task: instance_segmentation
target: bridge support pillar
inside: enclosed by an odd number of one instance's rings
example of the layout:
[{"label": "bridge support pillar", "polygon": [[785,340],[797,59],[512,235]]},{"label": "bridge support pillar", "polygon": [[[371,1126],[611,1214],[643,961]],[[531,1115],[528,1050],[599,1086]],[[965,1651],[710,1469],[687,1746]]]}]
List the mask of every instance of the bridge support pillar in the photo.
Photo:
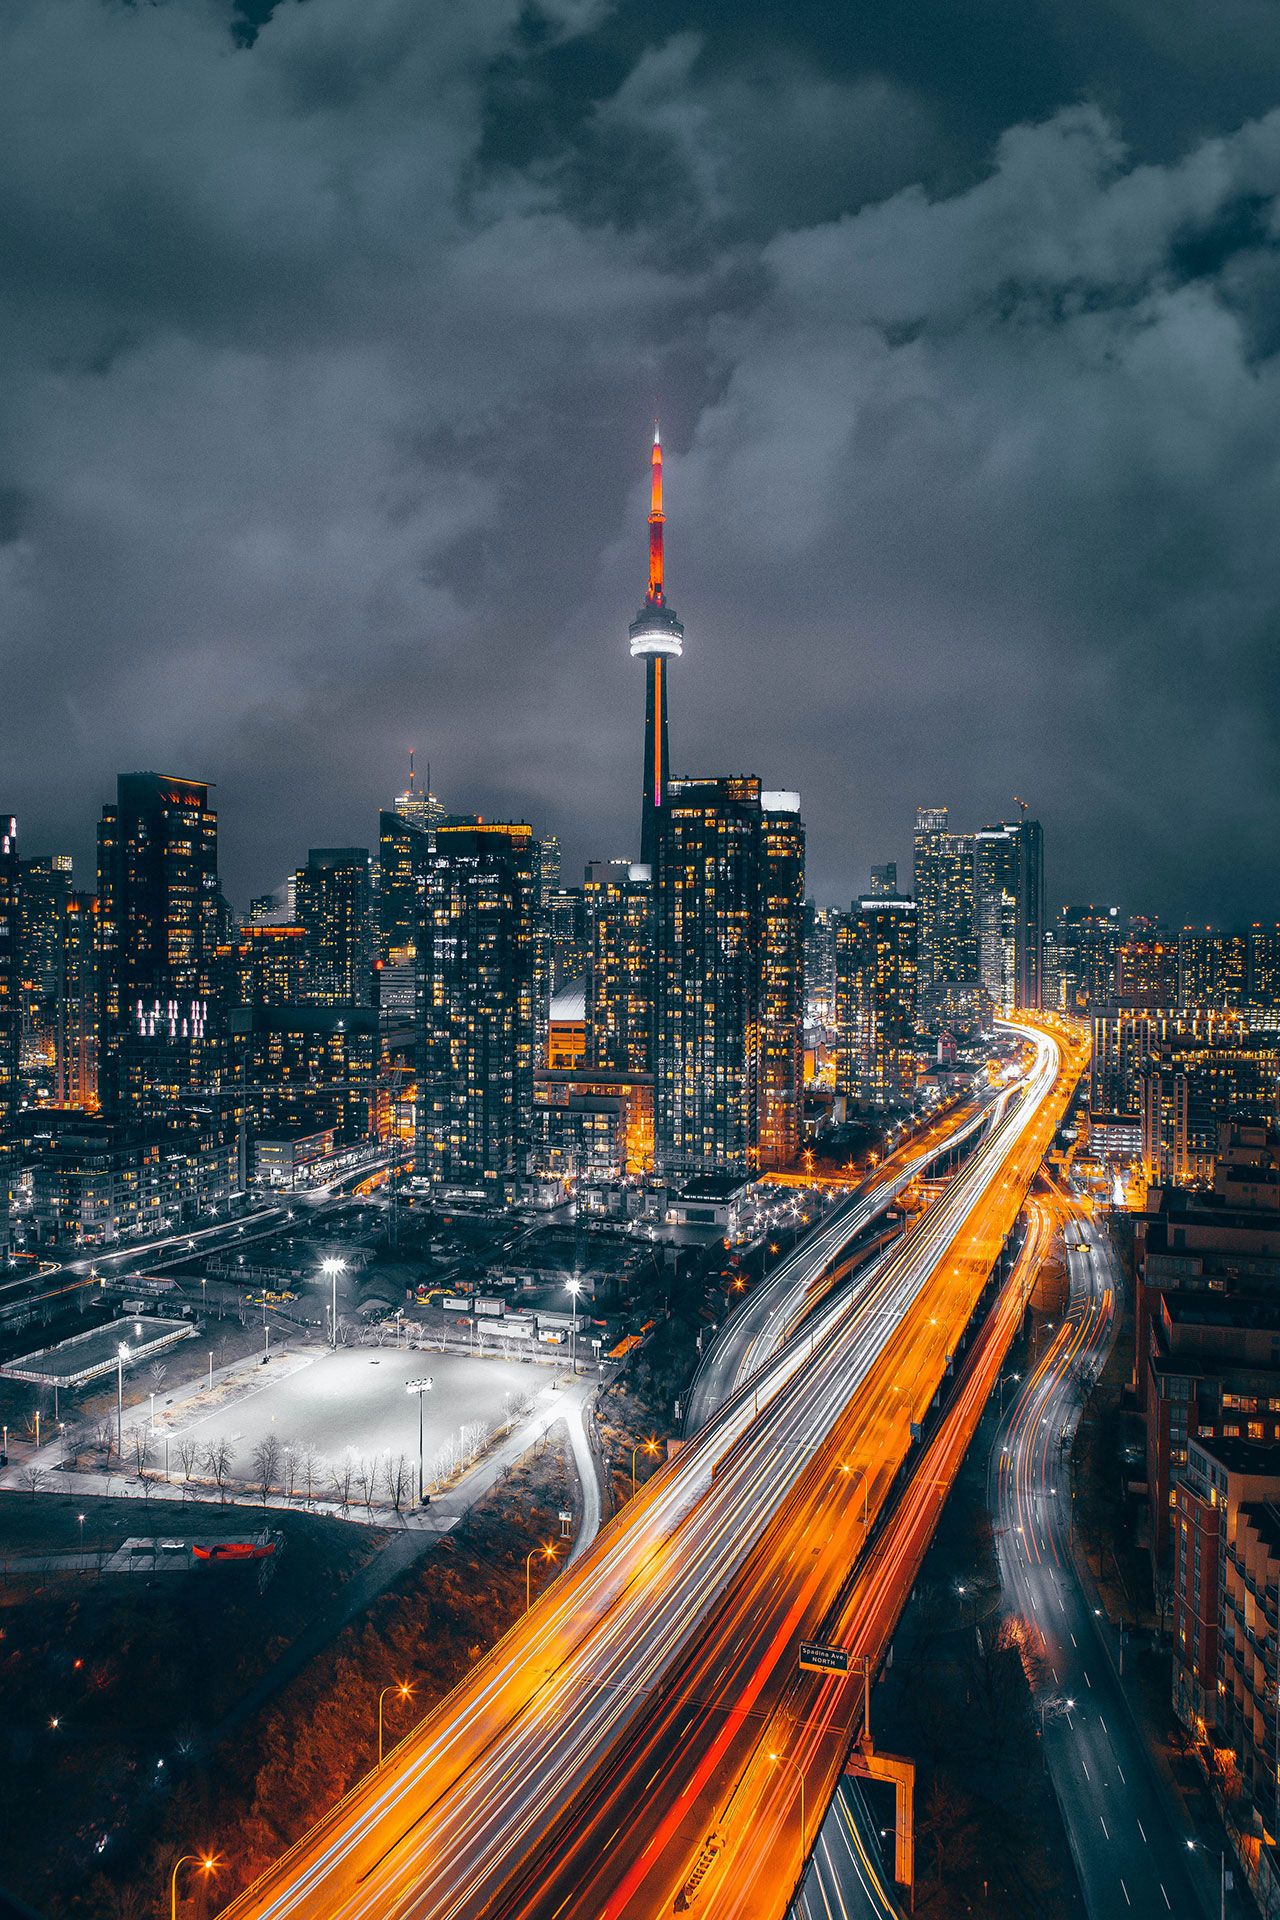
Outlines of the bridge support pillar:
[{"label": "bridge support pillar", "polygon": [[868,1741],[856,1746],[847,1763],[846,1772],[855,1776],[891,1782],[895,1790],[895,1880],[914,1901],[914,1764],[910,1759],[877,1752]]}]

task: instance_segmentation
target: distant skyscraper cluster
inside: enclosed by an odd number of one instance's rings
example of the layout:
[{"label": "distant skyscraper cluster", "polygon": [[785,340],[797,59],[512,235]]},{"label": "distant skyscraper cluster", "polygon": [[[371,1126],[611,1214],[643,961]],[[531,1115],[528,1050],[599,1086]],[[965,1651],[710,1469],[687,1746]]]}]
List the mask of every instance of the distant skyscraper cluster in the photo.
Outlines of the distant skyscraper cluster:
[{"label": "distant skyscraper cluster", "polygon": [[19,858],[17,822],[0,818],[0,1119],[5,1187],[24,1246],[97,1245],[192,1218],[254,1181],[291,1184],[379,1142],[397,1142],[432,1187],[506,1197],[540,1176],[615,1183],[630,1177],[690,1183],[792,1164],[800,1150],[804,1090],[805,940],[804,835],[797,794],[766,789],[755,775],[675,776],[669,756],[670,671],[683,652],[683,627],[666,599],[661,441],[652,444],[647,593],[628,635],[645,677],[636,858],[591,861],[580,886],[565,885],[556,836],[449,810],[410,762],[408,786],[379,817],[377,846],[314,847],[282,886],[234,916],[219,884],[218,819],[203,781],[148,772],[121,775],[99,823],[96,889],[77,892],[67,856]]},{"label": "distant skyscraper cluster", "polygon": [[667,600],[662,445],[651,448],[647,589],[627,637],[644,679],[637,842],[567,883],[556,836],[450,809],[409,761],[408,785],[378,817],[376,846],[313,847],[280,887],[233,915],[219,881],[217,817],[205,782],[150,772],[122,774],[98,825],[96,887],[79,891],[67,855],[19,856],[18,822],[0,814],[0,1169],[1,1221],[25,1248],[102,1244],[192,1218],[254,1182],[289,1185],[388,1146],[434,1189],[507,1198],[538,1179],[573,1182],[585,1204],[616,1205],[626,1182],[657,1182],[714,1205],[716,1185],[797,1163],[809,1131],[826,1119],[907,1109],[928,1072],[999,1017],[1045,1008],[1095,1019],[1090,1117],[1099,1142],[1135,1156],[1159,1179],[1210,1179],[1219,1121],[1276,1119],[1280,927],[1170,929],[1089,905],[1046,914],[1043,830],[1020,800],[1015,818],[957,829],[946,806],[918,809],[910,891],[892,861],[871,867],[867,891],[839,909],[807,899],[800,796],[739,770],[675,773],[670,757],[671,676],[683,654],[684,627]]}]

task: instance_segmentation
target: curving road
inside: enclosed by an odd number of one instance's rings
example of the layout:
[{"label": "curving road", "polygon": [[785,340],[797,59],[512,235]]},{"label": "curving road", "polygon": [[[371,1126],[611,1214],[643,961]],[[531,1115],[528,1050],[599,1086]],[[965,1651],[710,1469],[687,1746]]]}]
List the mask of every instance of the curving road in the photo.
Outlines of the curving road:
[{"label": "curving road", "polygon": [[[756,1768],[760,1718],[793,1675],[796,1637],[822,1624],[866,1535],[862,1503],[847,1496],[855,1460],[872,1522],[948,1363],[949,1353],[1052,1128],[1059,1053],[1052,1037],[1036,1035],[1033,1062],[1003,1114],[958,1176],[854,1298],[827,1300],[603,1532],[595,1546],[368,1780],[226,1911],[239,1919],[309,1915],[314,1920],[473,1920],[484,1914],[615,1916],[668,1910],[696,1859],[708,1810]],[[760,1835],[775,1866],[768,1899],[785,1906],[788,1866],[771,1827]]]},{"label": "curving road", "polygon": [[1119,1681],[1093,1604],[1082,1588],[1070,1547],[1068,1460],[1085,1382],[1102,1367],[1115,1337],[1116,1279],[1110,1241],[1082,1211],[1072,1209],[1068,1254],[1071,1288],[1070,1312],[1015,1403],[998,1438],[992,1465],[999,1558],[1006,1594],[1035,1630],[1044,1674],[1036,1701],[1042,1717],[1044,1756],[1059,1803],[1091,1920],[1185,1920],[1202,1910],[1217,1916],[1218,1901],[1190,1871],[1186,1833],[1176,1830]]}]

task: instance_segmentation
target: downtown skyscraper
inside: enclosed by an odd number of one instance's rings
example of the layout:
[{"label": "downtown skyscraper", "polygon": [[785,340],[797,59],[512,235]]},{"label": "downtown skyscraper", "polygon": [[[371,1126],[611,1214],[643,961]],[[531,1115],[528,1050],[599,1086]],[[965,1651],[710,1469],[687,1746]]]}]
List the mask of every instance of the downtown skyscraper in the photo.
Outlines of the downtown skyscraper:
[{"label": "downtown skyscraper", "polygon": [[522,823],[439,827],[429,867],[417,956],[417,1171],[434,1182],[504,1192],[527,1175],[532,1132],[536,1018],[534,983],[537,852],[531,827]]},{"label": "downtown skyscraper", "polygon": [[219,1077],[217,973],[222,911],[217,859],[217,816],[209,807],[206,783],[144,772],[119,775],[116,802],[104,807],[98,831],[98,901],[99,1094],[105,1112],[140,1115],[162,1114],[178,1103],[204,1095]]},{"label": "downtown skyscraper", "polygon": [[752,1173],[793,1153],[798,1140],[803,1009],[803,835],[798,794],[765,792],[755,776],[672,779],[659,829],[655,898],[655,1136],[658,1173],[676,1179],[710,1173]]},{"label": "downtown skyscraper", "polygon": [[915,833],[914,889],[919,911],[919,995],[922,1015],[927,1021],[956,998],[947,990],[967,986],[981,991],[987,1005],[1001,1014],[1042,1005],[1045,920],[1043,838],[1040,822],[1026,817],[969,833],[952,832],[947,807],[918,809]]}]

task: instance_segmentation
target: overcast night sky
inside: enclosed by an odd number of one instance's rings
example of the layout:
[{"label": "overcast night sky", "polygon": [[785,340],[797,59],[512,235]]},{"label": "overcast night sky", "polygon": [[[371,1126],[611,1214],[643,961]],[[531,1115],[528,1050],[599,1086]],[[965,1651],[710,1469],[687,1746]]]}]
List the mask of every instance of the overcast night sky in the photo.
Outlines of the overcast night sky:
[{"label": "overcast night sky", "polygon": [[569,878],[582,858],[637,849],[643,688],[624,636],[644,592],[647,446],[656,405],[667,449],[668,586],[687,638],[672,684],[672,759],[682,771],[749,771],[802,792],[814,894],[846,900],[873,861],[897,857],[906,879],[914,807],[948,802],[963,826],[1010,814],[1020,793],[1045,822],[1050,901],[1102,899],[1179,918],[1280,917],[1280,34],[1275,0],[869,0],[855,9],[820,0],[543,0],[253,0],[8,0],[0,12],[0,804],[18,813],[25,852],[73,849],[89,882],[93,824],[118,770],[151,766],[215,782],[224,880],[235,903],[283,878],[313,844],[370,843],[414,746],[445,801],[561,833]]}]

